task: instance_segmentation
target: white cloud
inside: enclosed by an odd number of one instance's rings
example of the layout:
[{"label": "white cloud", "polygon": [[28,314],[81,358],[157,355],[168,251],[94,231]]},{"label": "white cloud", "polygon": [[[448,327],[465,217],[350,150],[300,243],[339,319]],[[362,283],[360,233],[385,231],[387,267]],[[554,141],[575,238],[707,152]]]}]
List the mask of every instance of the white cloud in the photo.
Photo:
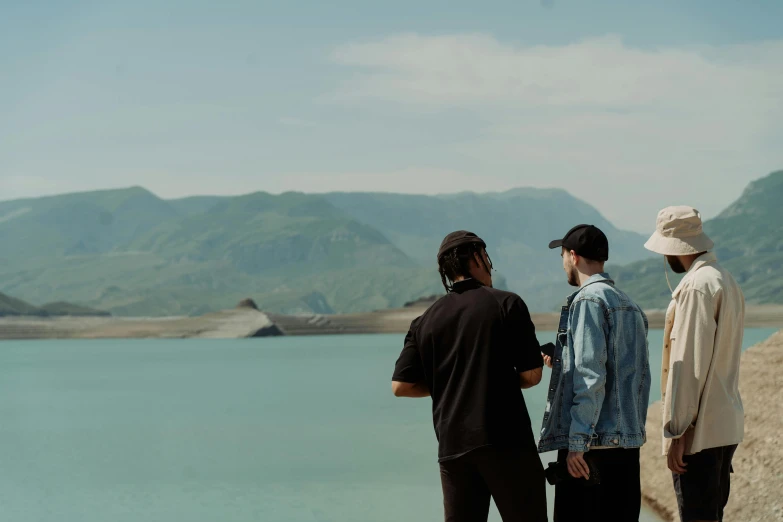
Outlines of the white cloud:
[{"label": "white cloud", "polygon": [[756,105],[771,101],[780,102],[783,85],[783,41],[723,47],[665,48],[645,50],[628,47],[615,35],[557,47],[547,46],[517,47],[504,44],[489,36],[477,34],[434,37],[403,35],[369,43],[343,45],[334,52],[334,59],[340,64],[370,69],[355,76],[345,88],[347,94],[391,99],[402,102],[447,105],[493,104],[523,108],[596,106],[607,109],[643,109],[668,108],[689,109],[713,105],[728,96],[751,100]]},{"label": "white cloud", "polygon": [[485,124],[476,137],[455,146],[455,150],[485,166],[487,172],[520,173],[526,184],[563,186],[601,208],[613,220],[631,228],[646,229],[658,208],[676,201],[700,206],[707,215],[714,214],[739,194],[747,182],[783,165],[783,40],[740,45],[645,49],[629,47],[616,35],[560,46],[514,46],[480,34],[425,36],[411,34],[340,46],[332,56],[338,64],[356,69],[337,94],[340,101],[382,100],[423,110],[460,108],[479,114]]}]

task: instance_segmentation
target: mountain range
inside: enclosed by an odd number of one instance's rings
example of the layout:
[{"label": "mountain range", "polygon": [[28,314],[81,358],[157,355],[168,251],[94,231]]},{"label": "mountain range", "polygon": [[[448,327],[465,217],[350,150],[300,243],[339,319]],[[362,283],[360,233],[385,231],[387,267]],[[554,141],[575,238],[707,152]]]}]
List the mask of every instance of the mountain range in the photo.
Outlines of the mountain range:
[{"label": "mountain range", "polygon": [[[561,189],[518,189],[501,193],[466,193],[438,196],[368,193],[286,194],[274,195],[262,192],[236,197],[208,196],[165,201],[141,187],[131,188],[0,202],[0,241],[8,247],[0,253],[0,291],[32,303],[68,301],[121,316],[195,315],[233,306],[243,298],[252,297],[262,310],[280,313],[346,313],[396,307],[420,297],[443,292],[434,257],[443,236],[456,229],[469,229],[484,237],[498,273],[497,284],[520,293],[534,311],[553,311],[569,292],[558,255],[546,246],[577,223],[593,223],[609,236],[612,271],[620,285],[646,306],[664,306],[668,295],[660,259],[655,259],[642,248],[646,236],[618,229],[591,206]],[[783,193],[783,170],[751,185],[741,199],[705,225],[718,244],[717,252],[736,272],[751,300],[777,303],[779,286],[764,284],[764,274],[783,258],[776,217],[781,212],[777,201]],[[738,262],[752,253],[753,261]]]},{"label": "mountain range", "polygon": [[[780,274],[783,260],[783,169],[751,183],[739,198],[717,216],[704,222],[704,230],[715,243],[714,251],[720,261],[735,277],[743,290],[748,304],[783,304],[783,278]],[[672,298],[665,280],[663,261],[659,258],[610,269],[617,283],[642,306],[648,309],[661,309],[666,307]],[[682,278],[675,275],[668,271],[673,288]]]},{"label": "mountain range", "polygon": [[96,310],[86,307],[64,302],[49,303],[39,307],[30,304],[21,300],[0,293],[0,317],[15,316],[31,316],[42,317],[65,316],[110,316],[108,312]]}]

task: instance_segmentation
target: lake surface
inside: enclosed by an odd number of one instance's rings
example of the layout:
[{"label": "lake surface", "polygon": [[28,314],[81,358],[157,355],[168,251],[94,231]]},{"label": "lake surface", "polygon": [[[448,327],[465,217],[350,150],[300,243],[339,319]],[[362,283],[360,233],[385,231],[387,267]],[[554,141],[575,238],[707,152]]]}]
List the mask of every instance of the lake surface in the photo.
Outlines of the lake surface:
[{"label": "lake surface", "polygon": [[[403,335],[234,340],[54,341],[0,342],[0,522],[173,522],[258,521],[277,522],[398,522],[402,520],[442,520],[442,501],[429,400],[397,400],[390,394],[390,378]],[[536,432],[543,413],[548,372],[542,385],[524,393]],[[658,385],[662,331],[650,332],[654,400],[660,396]],[[745,336],[747,346],[769,337],[775,329],[748,329]],[[540,340],[551,340],[554,334],[540,333]],[[493,508],[491,520],[500,520]]]}]

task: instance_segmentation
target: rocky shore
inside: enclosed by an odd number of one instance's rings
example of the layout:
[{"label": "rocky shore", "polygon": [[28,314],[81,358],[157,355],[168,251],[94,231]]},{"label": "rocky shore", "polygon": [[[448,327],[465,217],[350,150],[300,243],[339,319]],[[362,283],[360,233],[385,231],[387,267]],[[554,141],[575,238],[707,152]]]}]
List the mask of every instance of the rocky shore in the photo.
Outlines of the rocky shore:
[{"label": "rocky shore", "polygon": [[[783,332],[779,332],[766,341],[749,349],[742,357],[740,388],[746,413],[745,440],[739,447],[733,463],[735,473],[732,477],[731,496],[725,514],[725,520],[744,522],[783,521]],[[677,506],[673,491],[671,474],[661,453],[661,413],[660,402],[650,408],[647,424],[650,441],[643,447],[641,457],[643,494],[648,504],[666,521],[678,521]]]}]

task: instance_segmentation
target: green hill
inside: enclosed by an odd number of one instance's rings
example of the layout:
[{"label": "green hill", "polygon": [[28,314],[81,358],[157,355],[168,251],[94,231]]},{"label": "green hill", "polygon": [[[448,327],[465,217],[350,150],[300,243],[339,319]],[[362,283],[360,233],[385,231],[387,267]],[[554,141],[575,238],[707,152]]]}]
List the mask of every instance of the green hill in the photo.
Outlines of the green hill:
[{"label": "green hill", "polygon": [[87,307],[64,302],[52,303],[37,307],[18,299],[0,293],[0,317],[9,316],[36,316],[40,317],[59,316],[110,316],[108,312],[101,311]]},{"label": "green hill", "polygon": [[7,316],[18,316],[22,315],[31,316],[41,316],[46,314],[42,313],[40,309],[21,300],[13,298],[4,294],[0,293],[0,317]]},{"label": "green hill", "polygon": [[623,264],[651,257],[643,247],[644,237],[640,234],[619,230],[592,207],[563,190],[524,188],[501,193],[480,194],[466,193],[444,196],[430,196],[366,193],[335,193],[324,196],[332,203],[357,219],[378,229],[413,259],[424,265],[434,265],[437,247],[446,233],[462,228],[474,231],[486,240],[495,266],[506,277],[509,288],[521,294],[534,310],[555,310],[571,290],[566,283],[559,256],[547,248],[548,243],[579,223],[592,223],[604,230],[610,241],[610,257],[613,262]]},{"label": "green hill", "polygon": [[[778,171],[750,184],[738,200],[713,219],[705,222],[704,229],[715,243],[715,252],[723,265],[730,270],[741,286],[748,302],[756,304],[783,303],[783,278],[779,276],[783,261],[783,237],[781,225],[783,221],[783,171]],[[643,306],[649,308],[665,308],[672,299],[665,280],[663,262],[660,258],[612,269],[618,284]],[[669,272],[673,287],[681,279]]]},{"label": "green hill", "polygon": [[520,189],[503,193],[483,194],[466,193],[439,197],[390,194],[339,194],[311,195],[296,193],[273,195],[261,192],[237,197],[197,197],[166,201],[139,187],[6,202],[0,202],[0,241],[17,247],[0,253],[0,291],[37,303],[66,301],[110,311],[113,315],[192,315],[232,307],[243,298],[252,297],[263,310],[281,313],[312,313],[355,312],[400,306],[419,297],[443,292],[433,258],[443,236],[454,229],[469,228],[485,237],[498,270],[497,285],[520,292],[535,310],[552,310],[570,290],[565,283],[559,259],[546,245],[578,222],[592,222],[603,228],[610,237],[612,260],[624,263],[644,257],[643,236],[618,230],[590,206],[561,190]]},{"label": "green hill", "polygon": [[432,268],[420,267],[373,227],[360,223],[318,196],[291,193],[278,196],[261,193],[232,198],[196,198],[167,202],[142,189],[128,189],[0,203],[0,240],[20,247],[3,253],[0,263],[1,290],[34,302],[65,301],[106,309],[117,315],[191,315],[234,306],[242,298],[251,296],[265,309],[282,312],[352,312],[400,305],[413,297],[437,291],[440,283]]},{"label": "green hill", "polygon": [[0,261],[19,263],[33,258],[96,254],[109,252],[145,231],[157,226],[160,222],[176,216],[176,210],[168,203],[141,188],[72,194],[60,196],[0,202],[0,243],[15,246],[11,249],[4,249],[0,257]]}]

